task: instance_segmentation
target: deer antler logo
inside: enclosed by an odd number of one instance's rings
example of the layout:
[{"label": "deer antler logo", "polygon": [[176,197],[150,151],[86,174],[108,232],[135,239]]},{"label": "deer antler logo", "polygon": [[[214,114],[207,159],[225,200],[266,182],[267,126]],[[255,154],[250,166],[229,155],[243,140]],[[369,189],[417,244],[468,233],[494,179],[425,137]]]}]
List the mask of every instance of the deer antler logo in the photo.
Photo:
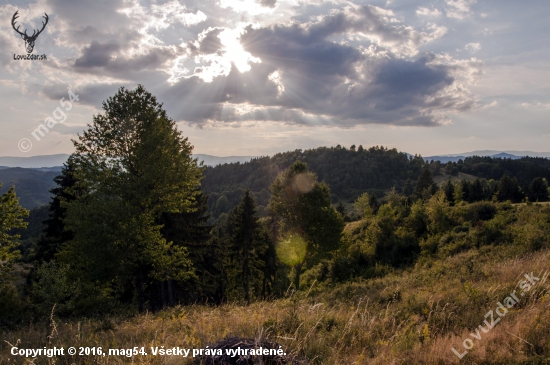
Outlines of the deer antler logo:
[{"label": "deer antler logo", "polygon": [[23,32],[19,31],[19,25],[16,29],[16,20],[19,16],[18,15],[18,11],[16,11],[12,18],[12,26],[17,33],[24,39],[27,52],[29,54],[33,52],[35,42],[39,34],[43,31],[47,24],[49,19],[47,14],[45,12],[45,22],[43,22],[42,30],[34,30],[32,35],[30,37],[27,33],[27,29]]}]

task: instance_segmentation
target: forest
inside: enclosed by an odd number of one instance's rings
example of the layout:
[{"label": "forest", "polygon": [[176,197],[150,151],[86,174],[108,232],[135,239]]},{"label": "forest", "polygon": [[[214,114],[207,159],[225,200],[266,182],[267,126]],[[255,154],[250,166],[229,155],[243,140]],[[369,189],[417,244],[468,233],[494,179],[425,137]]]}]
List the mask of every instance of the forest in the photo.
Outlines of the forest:
[{"label": "forest", "polygon": [[[75,150],[55,180],[50,205],[29,211],[19,205],[16,185],[0,197],[0,328],[8,342],[27,337],[38,347],[44,344],[38,339],[55,326],[57,342],[69,341],[78,323],[78,334],[92,343],[148,343],[155,321],[162,322],[161,333],[179,338],[190,346],[201,346],[229,335],[254,337],[259,330],[285,343],[295,355],[315,363],[383,363],[384,359],[402,358],[411,362],[437,364],[455,360],[449,340],[475,328],[493,302],[511,288],[520,270],[543,270],[549,256],[550,212],[549,197],[550,161],[541,158],[503,159],[477,156],[443,164],[382,147],[338,146],[288,152],[241,163],[202,167],[191,156],[193,145],[180,132],[153,95],[139,85],[134,91],[123,88],[103,103],[103,113],[95,116],[91,125],[73,142]],[[470,363],[510,363],[512,354],[521,353],[521,361],[540,363],[550,357],[549,333],[548,286],[545,280],[508,318],[525,325],[512,329],[524,340],[511,343],[508,350],[496,350],[508,339],[502,333],[482,345],[485,352],[474,351]],[[217,325],[210,328],[199,319],[208,315]]]}]

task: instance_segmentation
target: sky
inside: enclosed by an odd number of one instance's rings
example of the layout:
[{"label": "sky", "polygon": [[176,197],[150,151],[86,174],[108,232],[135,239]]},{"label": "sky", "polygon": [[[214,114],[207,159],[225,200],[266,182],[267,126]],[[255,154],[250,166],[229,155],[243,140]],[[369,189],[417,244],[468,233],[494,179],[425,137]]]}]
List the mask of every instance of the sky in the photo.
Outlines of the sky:
[{"label": "sky", "polygon": [[[459,153],[474,150],[511,150],[550,151],[550,7],[547,0],[438,0],[430,1],[408,0],[352,1],[342,0],[147,0],[60,0],[0,1],[0,156],[31,156],[73,152],[72,142],[102,110],[102,102],[124,87],[132,89],[141,84],[159,100],[184,136],[194,145],[194,152],[222,156],[240,155],[255,156],[322,146],[380,145],[423,156]],[[15,28],[30,35],[43,27],[47,13],[47,23],[35,42],[33,55],[46,55],[46,60],[15,59],[26,54],[25,42],[11,24],[16,10]]]}]

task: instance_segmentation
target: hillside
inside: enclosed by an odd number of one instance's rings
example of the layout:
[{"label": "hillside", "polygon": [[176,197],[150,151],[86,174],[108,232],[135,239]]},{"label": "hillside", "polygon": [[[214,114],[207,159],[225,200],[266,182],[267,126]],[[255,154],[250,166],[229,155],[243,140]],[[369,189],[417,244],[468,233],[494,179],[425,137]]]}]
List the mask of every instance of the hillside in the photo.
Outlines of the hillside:
[{"label": "hillside", "polygon": [[319,180],[329,185],[334,203],[340,200],[347,201],[352,201],[366,190],[381,196],[384,191],[390,189],[394,186],[404,186],[409,179],[408,184],[413,185],[420,173],[421,168],[424,163],[421,157],[408,157],[405,153],[382,147],[373,147],[366,149],[360,146],[348,149],[344,147],[323,147],[307,150],[299,150],[277,154],[271,157],[256,158],[247,163],[236,163],[220,165],[207,168],[202,183],[203,190],[210,195],[208,203],[210,210],[215,214],[225,212],[231,207],[235,206],[245,189],[250,188],[259,205],[266,207],[270,196],[269,187],[279,173],[290,166],[295,160],[300,160],[306,163],[309,170],[317,174]]},{"label": "hillside", "polygon": [[41,171],[29,168],[7,168],[0,170],[0,183],[2,183],[0,190],[0,194],[5,193],[11,186],[15,186],[17,195],[20,199],[20,204],[27,209],[31,209],[49,203],[50,199],[50,195],[49,190],[56,186],[53,180],[55,176],[59,175],[59,171]]},{"label": "hillside", "polygon": [[[550,353],[550,309],[547,305],[550,289],[547,273],[550,251],[546,250],[522,256],[517,255],[517,248],[509,246],[494,246],[432,261],[421,261],[413,269],[392,271],[384,277],[323,287],[316,283],[300,293],[289,291],[285,298],[271,301],[258,301],[248,306],[232,302],[219,306],[180,306],[153,314],[149,313],[131,318],[107,318],[74,322],[54,319],[55,335],[49,340],[45,340],[53,329],[46,326],[33,326],[6,333],[0,345],[0,362],[8,361],[9,343],[31,348],[71,346],[101,347],[106,352],[111,348],[145,348],[149,356],[137,355],[131,359],[136,363],[159,364],[191,364],[194,359],[171,356],[151,356],[150,347],[199,349],[216,342],[227,336],[239,336],[257,339],[261,335],[279,343],[286,353],[309,359],[310,364],[338,365],[345,364],[419,364],[434,365],[459,363],[459,359],[452,349],[464,356],[460,364],[544,364]],[[494,312],[498,305],[515,290],[525,274],[532,274],[540,280],[501,318]],[[63,356],[55,359],[55,364],[123,364],[131,360],[123,356]],[[484,321],[490,310],[498,323],[486,333],[477,326],[488,329]],[[462,343],[469,338],[474,343],[473,349],[467,352]]]},{"label": "hillside", "polygon": [[[208,206],[211,213],[216,217],[229,211],[238,203],[245,189],[249,188],[263,211],[267,205],[270,196],[269,187],[277,175],[298,159],[307,163],[309,169],[317,175],[319,179],[329,185],[334,203],[341,201],[348,205],[364,192],[374,193],[379,197],[394,186],[411,192],[425,162],[421,156],[412,156],[394,149],[387,149],[383,147],[373,147],[366,149],[360,146],[356,148],[348,148],[337,146],[279,153],[271,157],[256,157],[251,159],[246,156],[220,157],[205,155],[196,155],[208,164],[201,184],[203,191],[209,195]],[[445,163],[435,162],[430,165],[435,182],[439,184],[448,180],[465,179],[471,182],[477,178],[498,180],[505,174],[516,178],[521,187],[525,187],[536,177],[543,177],[550,181],[550,161],[545,158],[498,158],[473,156],[467,157],[462,161]],[[4,192],[15,183],[17,193],[24,207],[30,209],[48,203],[50,198],[49,190],[54,187],[53,178],[58,175],[59,168],[7,168],[0,169],[0,182],[4,182],[0,192]],[[250,161],[226,163],[235,159]]]}]

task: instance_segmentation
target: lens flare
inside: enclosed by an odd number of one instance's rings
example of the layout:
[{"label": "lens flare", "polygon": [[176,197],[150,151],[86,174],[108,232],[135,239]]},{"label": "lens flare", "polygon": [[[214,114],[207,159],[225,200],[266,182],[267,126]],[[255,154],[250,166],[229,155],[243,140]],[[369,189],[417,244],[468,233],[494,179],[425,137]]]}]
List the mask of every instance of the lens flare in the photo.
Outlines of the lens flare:
[{"label": "lens flare", "polygon": [[299,264],[303,262],[305,258],[307,249],[307,243],[299,234],[295,233],[291,233],[286,236],[280,240],[276,247],[277,255],[281,262],[289,266],[294,266]]}]

